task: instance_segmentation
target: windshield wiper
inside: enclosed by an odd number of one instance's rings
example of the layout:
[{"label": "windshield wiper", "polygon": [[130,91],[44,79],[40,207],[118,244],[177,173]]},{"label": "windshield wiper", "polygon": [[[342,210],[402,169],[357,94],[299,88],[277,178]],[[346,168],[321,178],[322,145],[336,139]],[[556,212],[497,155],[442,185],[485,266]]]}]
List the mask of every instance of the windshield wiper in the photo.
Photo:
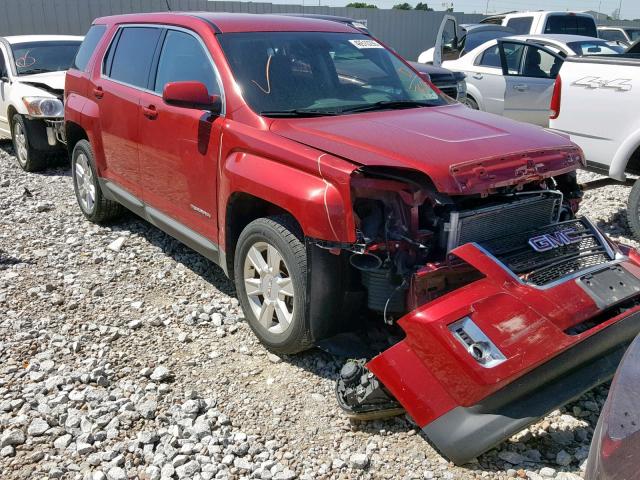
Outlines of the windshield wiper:
[{"label": "windshield wiper", "polygon": [[259,115],[270,117],[310,117],[333,116],[339,114],[339,112],[335,111],[312,110],[298,109],[290,109],[292,110],[272,111],[261,111]]},{"label": "windshield wiper", "polygon": [[38,69],[32,69],[20,72],[19,75],[27,75],[41,73],[47,73],[51,71],[51,70],[40,68],[36,68]]},{"label": "windshield wiper", "polygon": [[433,104],[425,103],[424,101],[404,100],[399,101],[381,101],[371,104],[355,106],[342,109],[339,113],[349,113],[371,111],[389,109],[399,109],[434,106]]}]

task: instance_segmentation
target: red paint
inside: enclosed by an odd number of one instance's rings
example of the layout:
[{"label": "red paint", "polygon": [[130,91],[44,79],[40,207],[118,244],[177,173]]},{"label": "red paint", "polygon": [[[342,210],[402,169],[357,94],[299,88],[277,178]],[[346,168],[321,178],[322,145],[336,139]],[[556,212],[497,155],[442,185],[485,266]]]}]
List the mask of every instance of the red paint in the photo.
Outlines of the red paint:
[{"label": "red paint", "polygon": [[[457,406],[471,406],[577,343],[640,309],[632,309],[581,334],[572,336],[563,331],[602,312],[588,294],[571,280],[544,290],[518,282],[492,259],[471,244],[465,244],[452,252],[479,270],[485,277],[422,306],[400,319],[398,323],[406,333],[405,339],[369,362],[368,366],[400,401],[420,427],[424,426]],[[474,361],[464,348],[449,332],[448,325],[468,315],[501,350],[508,360],[492,369],[484,368]],[[420,377],[421,394],[407,394],[403,382],[411,382]],[[635,275],[640,277],[640,267],[630,260],[621,264]]]}]

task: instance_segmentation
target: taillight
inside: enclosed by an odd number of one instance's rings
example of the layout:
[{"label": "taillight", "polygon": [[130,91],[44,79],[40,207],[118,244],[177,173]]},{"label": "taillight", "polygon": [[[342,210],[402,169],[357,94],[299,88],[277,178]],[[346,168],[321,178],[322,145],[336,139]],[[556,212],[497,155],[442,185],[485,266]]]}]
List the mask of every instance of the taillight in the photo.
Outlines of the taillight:
[{"label": "taillight", "polygon": [[561,77],[558,75],[556,78],[554,86],[553,93],[550,105],[550,110],[549,119],[557,119],[560,113],[561,101],[561,92],[562,86]]}]

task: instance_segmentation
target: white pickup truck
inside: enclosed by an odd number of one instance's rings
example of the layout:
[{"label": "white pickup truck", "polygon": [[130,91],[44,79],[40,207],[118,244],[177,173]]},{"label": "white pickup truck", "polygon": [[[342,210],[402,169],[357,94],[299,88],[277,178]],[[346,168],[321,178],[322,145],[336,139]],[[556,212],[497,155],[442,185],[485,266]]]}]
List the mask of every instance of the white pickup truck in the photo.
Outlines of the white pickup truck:
[{"label": "white pickup truck", "polygon": [[[550,127],[570,135],[571,139],[584,150],[588,169],[606,175],[615,181],[627,182],[626,173],[640,176],[640,52],[634,54],[632,49],[623,54],[612,56],[600,55],[596,57],[567,57],[557,77],[551,102]],[[634,181],[626,210],[629,226],[636,238],[640,239],[640,181]]]}]

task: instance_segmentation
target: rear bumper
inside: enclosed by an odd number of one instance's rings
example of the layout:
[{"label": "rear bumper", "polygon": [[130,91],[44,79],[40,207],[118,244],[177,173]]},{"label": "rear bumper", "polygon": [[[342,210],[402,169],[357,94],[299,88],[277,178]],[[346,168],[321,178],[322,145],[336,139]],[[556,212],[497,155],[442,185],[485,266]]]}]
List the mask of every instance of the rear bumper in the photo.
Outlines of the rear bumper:
[{"label": "rear bumper", "polygon": [[458,406],[424,427],[423,431],[440,452],[457,464],[466,463],[537,420],[549,412],[573,400],[593,388],[611,379],[627,347],[640,331],[640,312],[636,312],[622,319],[593,336],[567,350],[474,405],[467,407]]}]

